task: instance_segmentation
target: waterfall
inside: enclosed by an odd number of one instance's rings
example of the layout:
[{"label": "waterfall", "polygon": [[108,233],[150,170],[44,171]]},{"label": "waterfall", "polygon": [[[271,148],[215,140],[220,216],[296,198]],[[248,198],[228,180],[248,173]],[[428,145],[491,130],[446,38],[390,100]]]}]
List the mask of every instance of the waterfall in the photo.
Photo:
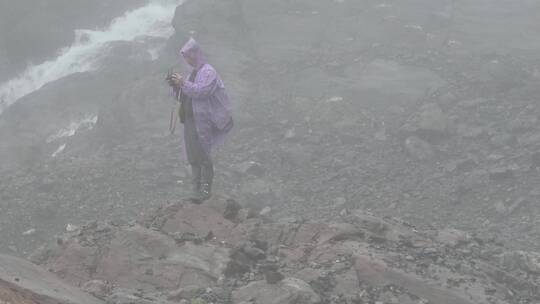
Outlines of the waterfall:
[{"label": "waterfall", "polygon": [[[0,85],[0,114],[8,107],[13,104],[19,99],[41,88],[46,84],[75,73],[90,71],[97,69],[99,61],[106,55],[105,49],[108,43],[118,41],[132,41],[149,37],[158,38],[163,38],[164,42],[175,32],[170,23],[174,15],[176,7],[181,4],[182,0],[152,0],[144,6],[128,12],[112,21],[108,27],[102,30],[91,30],[83,29],[75,31],[75,40],[72,45],[61,50],[57,58],[40,64],[27,67],[23,73],[12,79]],[[155,59],[155,46],[151,46],[149,51]]]}]

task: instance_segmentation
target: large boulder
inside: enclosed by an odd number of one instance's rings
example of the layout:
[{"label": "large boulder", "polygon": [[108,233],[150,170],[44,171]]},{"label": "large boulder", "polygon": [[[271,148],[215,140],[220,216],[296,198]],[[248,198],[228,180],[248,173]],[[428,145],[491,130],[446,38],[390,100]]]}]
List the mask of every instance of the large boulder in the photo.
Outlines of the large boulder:
[{"label": "large boulder", "polygon": [[[142,221],[144,225],[150,228],[159,230],[171,236],[180,241],[189,237],[201,240],[213,240],[234,244],[241,240],[244,235],[241,227],[236,224],[237,217],[239,217],[241,207],[237,204],[233,207],[234,201],[220,196],[215,196],[202,205],[198,205],[181,203],[176,203],[160,208],[155,212],[148,216]],[[236,208],[236,214],[230,214],[232,208]]]},{"label": "large boulder", "polygon": [[531,252],[519,251],[513,251],[502,254],[500,258],[501,259],[501,263],[506,269],[510,270],[514,270],[518,269],[527,273],[536,274],[540,274],[540,254]]},{"label": "large boulder", "polygon": [[425,281],[414,274],[406,273],[389,267],[383,260],[367,256],[357,256],[355,263],[356,271],[360,280],[374,286],[382,287],[391,285],[408,290],[408,292],[431,303],[444,304],[472,304],[477,302],[469,300],[468,297],[459,294],[441,285],[429,284]]},{"label": "large boulder", "polygon": [[0,255],[0,303],[11,304],[103,304],[105,303],[80,290],[65,283],[49,272],[27,261],[13,257],[4,255]]},{"label": "large boulder", "polygon": [[84,227],[75,235],[59,242],[62,244],[47,253],[45,265],[54,273],[66,280],[79,285],[89,285],[91,281],[99,280],[107,282],[114,282],[115,287],[142,290],[146,292],[153,292],[165,290],[172,291],[185,286],[213,286],[223,275],[229,260],[229,250],[218,245],[206,244],[196,245],[190,242],[179,244],[174,238],[162,232],[146,228],[138,225],[117,227],[103,224],[93,224]]}]

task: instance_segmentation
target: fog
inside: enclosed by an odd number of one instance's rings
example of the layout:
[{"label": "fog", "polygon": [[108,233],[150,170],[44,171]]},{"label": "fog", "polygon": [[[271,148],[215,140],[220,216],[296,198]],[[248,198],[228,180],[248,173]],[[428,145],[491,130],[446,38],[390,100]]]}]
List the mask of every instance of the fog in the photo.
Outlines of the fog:
[{"label": "fog", "polygon": [[[540,295],[540,2],[532,0],[249,0],[46,1],[42,3],[0,1],[0,303],[486,303],[539,303]],[[179,105],[166,78],[172,71],[195,83],[210,74],[205,69],[196,76],[179,51],[192,36],[221,80],[212,82],[230,98],[234,123],[223,144],[212,146],[213,179],[210,198],[197,205],[190,195],[195,174],[190,165],[192,149],[184,135],[191,126],[177,118]],[[204,102],[193,96],[194,131],[204,147],[204,132],[197,117]],[[24,282],[25,274],[47,270],[30,283]],[[212,133],[219,129],[210,112],[210,121]],[[38,291],[58,288],[57,295]],[[219,111],[211,104],[203,111]],[[13,273],[23,282],[13,283]]]}]

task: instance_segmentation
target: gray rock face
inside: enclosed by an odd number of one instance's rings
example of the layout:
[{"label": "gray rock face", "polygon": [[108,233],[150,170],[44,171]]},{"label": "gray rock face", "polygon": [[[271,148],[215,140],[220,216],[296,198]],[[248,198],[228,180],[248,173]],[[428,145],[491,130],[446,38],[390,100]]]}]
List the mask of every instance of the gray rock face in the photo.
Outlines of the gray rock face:
[{"label": "gray rock face", "polygon": [[[85,288],[114,303],[164,303],[186,301],[196,303],[318,304],[340,299],[351,301],[387,301],[401,297],[404,302],[420,298],[439,304],[488,304],[496,297],[498,303],[518,303],[505,298],[510,289],[517,290],[521,299],[535,299],[540,295],[537,287],[539,270],[538,255],[533,253],[513,252],[501,255],[491,263],[476,257],[493,249],[489,244],[478,242],[463,232],[453,229],[443,230],[431,238],[419,234],[410,227],[396,220],[383,219],[361,210],[354,210],[338,221],[327,223],[310,221],[304,222],[273,222],[268,219],[253,218],[236,221],[234,225],[224,217],[226,199],[213,198],[204,205],[178,203],[166,206],[150,214],[138,224],[126,225],[91,224],[63,236],[57,246],[53,246],[41,260],[44,266],[65,280],[78,285],[86,282]],[[194,235],[199,232],[213,237],[177,240],[174,235],[186,233]],[[522,273],[531,274],[532,282],[519,279]],[[490,291],[491,284],[500,284],[497,292]],[[429,270],[419,267],[429,260]],[[203,227],[200,223],[223,223]],[[385,286],[395,286],[387,291]]]},{"label": "gray rock face", "polygon": [[[80,243],[81,239],[76,238],[64,243],[63,247],[57,260],[50,265],[51,269],[65,279],[78,284],[97,279],[112,282],[118,287],[142,290],[149,293],[164,289],[171,290],[186,286],[213,286],[222,275],[229,260],[228,249],[215,246],[186,244],[178,249],[175,240],[161,233],[136,226],[120,230],[104,226],[108,231],[101,235],[97,232],[95,243]],[[99,244],[110,237],[110,244]]]},{"label": "gray rock face", "polygon": [[271,284],[261,281],[252,283],[234,292],[233,297],[235,303],[254,301],[259,304],[316,304],[320,303],[320,298],[307,283],[301,280],[293,278],[287,278],[277,284]]},{"label": "gray rock face", "polygon": [[0,303],[27,304],[103,304],[105,303],[85,293],[84,292],[61,281],[51,273],[39,267],[21,259],[2,255],[0,255]]},{"label": "gray rock face", "polygon": [[519,269],[528,273],[533,274],[540,274],[540,254],[531,252],[517,251],[512,252],[507,252],[501,256],[501,262],[506,269],[510,270],[514,270]]},{"label": "gray rock face", "polygon": [[455,247],[467,243],[470,239],[471,237],[466,233],[465,232],[454,229],[445,229],[438,232],[437,241],[448,246]]},{"label": "gray rock face", "polygon": [[87,282],[82,286],[83,290],[97,297],[102,299],[106,297],[110,292],[112,288],[112,286],[106,282],[101,280],[92,280]]}]

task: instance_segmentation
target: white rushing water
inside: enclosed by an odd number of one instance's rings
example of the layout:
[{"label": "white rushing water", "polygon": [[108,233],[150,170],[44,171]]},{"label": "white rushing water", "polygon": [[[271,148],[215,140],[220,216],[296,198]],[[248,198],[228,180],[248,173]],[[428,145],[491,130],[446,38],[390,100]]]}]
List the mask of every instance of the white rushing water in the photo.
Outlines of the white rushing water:
[{"label": "white rushing water", "polygon": [[57,157],[60,153],[64,151],[66,147],[66,144],[63,144],[58,147],[58,149],[50,156],[53,158]]},{"label": "white rushing water", "polygon": [[[132,41],[146,37],[163,38],[169,38],[174,31],[170,23],[174,15],[176,7],[181,4],[182,0],[151,0],[145,6],[128,12],[122,16],[114,19],[108,27],[102,30],[75,30],[76,39],[72,45],[61,50],[58,58],[36,65],[30,66],[20,75],[0,85],[0,114],[8,107],[24,96],[38,90],[46,84],[75,73],[91,71],[97,68],[99,62],[106,54],[105,49],[108,43],[118,41]],[[155,54],[155,45],[149,51]]]},{"label": "white rushing water", "polygon": [[98,115],[88,115],[88,116],[81,119],[82,120],[74,121],[70,122],[70,124],[64,128],[63,128],[56,133],[47,138],[46,143],[50,143],[59,139],[67,137],[71,137],[75,135],[78,131],[92,130],[96,124],[98,120]]},{"label": "white rushing water", "polygon": [[[79,132],[88,131],[93,129],[96,124],[98,120],[98,115],[89,115],[81,119],[71,121],[66,127],[61,129],[56,133],[48,137],[46,141],[48,143],[64,140],[67,138],[74,136]],[[66,149],[67,143],[62,143],[57,149],[51,156],[53,158],[57,157],[61,153]]]}]

